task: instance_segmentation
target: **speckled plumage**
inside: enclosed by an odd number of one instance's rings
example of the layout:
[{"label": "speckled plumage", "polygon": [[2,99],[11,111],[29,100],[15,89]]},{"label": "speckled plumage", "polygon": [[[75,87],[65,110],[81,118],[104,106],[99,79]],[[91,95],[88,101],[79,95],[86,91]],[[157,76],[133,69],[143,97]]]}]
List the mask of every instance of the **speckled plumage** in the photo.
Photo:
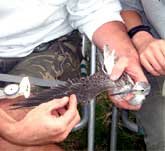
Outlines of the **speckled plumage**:
[{"label": "speckled plumage", "polygon": [[[87,103],[93,98],[102,92],[108,90],[113,94],[120,92],[131,91],[133,86],[133,84],[127,74],[123,74],[118,80],[114,81],[110,80],[109,75],[103,71],[101,70],[90,76],[84,77],[79,79],[75,78],[77,79],[68,80],[66,85],[60,85],[56,87],[49,89],[45,90],[41,92],[36,95],[29,98],[16,104],[14,104],[14,106],[21,107],[31,107],[36,106],[40,104],[51,100],[55,98],[60,98],[64,96],[68,96],[72,94],[76,94],[77,98],[79,103]],[[119,94],[122,95],[124,94]]]}]

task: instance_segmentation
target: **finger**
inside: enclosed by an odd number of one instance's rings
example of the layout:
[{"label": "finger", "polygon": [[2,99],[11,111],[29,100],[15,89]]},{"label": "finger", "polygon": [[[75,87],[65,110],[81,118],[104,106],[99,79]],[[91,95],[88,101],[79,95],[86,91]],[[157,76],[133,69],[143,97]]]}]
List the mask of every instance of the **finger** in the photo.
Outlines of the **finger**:
[{"label": "finger", "polygon": [[128,59],[125,57],[121,57],[117,62],[114,67],[110,76],[110,77],[112,80],[116,80],[121,76],[128,64]]},{"label": "finger", "polygon": [[60,117],[62,121],[63,122],[67,124],[68,125],[76,115],[77,109],[77,100],[75,95],[71,95],[69,98],[69,104],[68,108],[64,114],[64,115]]},{"label": "finger", "polygon": [[16,120],[10,116],[3,110],[0,108],[0,114],[3,115],[3,118],[7,119],[7,120],[12,122],[16,122]]},{"label": "finger", "polygon": [[66,139],[67,137],[71,131],[80,120],[80,116],[77,110],[77,113],[75,117],[69,124],[69,126],[68,124],[66,130],[61,133],[57,135],[56,136],[56,140],[57,138],[56,142],[58,139],[58,142],[60,142]]},{"label": "finger", "polygon": [[148,81],[145,75],[144,74],[144,73],[141,67],[139,66],[141,65],[137,66],[136,65],[135,63],[133,67],[134,68],[124,70],[126,71],[128,75],[130,75],[134,82],[138,82],[143,81],[144,82],[148,82]]},{"label": "finger", "polygon": [[68,135],[71,131],[76,125],[77,124],[78,124],[80,120],[80,116],[77,110],[77,113],[75,117],[68,126],[67,134],[68,132]]},{"label": "finger", "polygon": [[50,112],[51,111],[55,110],[59,108],[61,108],[67,105],[67,104],[69,100],[69,98],[67,97],[62,97],[64,98],[57,99],[53,99],[53,100],[46,103],[44,103],[39,106],[42,108],[44,108]]},{"label": "finger", "polygon": [[124,101],[118,101],[116,102],[116,106],[118,106],[120,108],[130,110],[139,110],[141,107],[141,105],[131,105],[126,101],[122,100]]},{"label": "finger", "polygon": [[112,97],[108,94],[111,100],[115,105],[117,107],[122,109],[135,110],[139,110],[141,107],[141,105],[132,105],[128,102],[132,99],[130,98],[133,98],[134,95],[130,93],[130,94],[127,95],[123,97],[117,96],[119,97]]},{"label": "finger", "polygon": [[162,47],[161,51],[164,57],[165,57],[165,47]]},{"label": "finger", "polygon": [[161,74],[164,74],[165,72],[165,57],[163,53],[164,53],[163,48],[164,50],[164,47],[160,47],[160,51],[156,51],[154,54],[155,57],[157,62],[158,62],[162,69],[163,73]]},{"label": "finger", "polygon": [[129,104],[128,101],[127,101],[123,99],[113,100],[112,98],[112,102],[116,105],[115,106],[121,109],[134,110],[139,110],[141,106],[142,105],[135,105],[137,106]]},{"label": "finger", "polygon": [[69,130],[71,131],[76,125],[77,124],[78,124],[80,120],[80,116],[78,110],[77,110],[75,118],[74,118],[68,127]]},{"label": "finger", "polygon": [[160,49],[164,57],[165,57],[165,40],[161,40],[160,45],[161,49]]},{"label": "finger", "polygon": [[59,117],[60,116],[58,112],[56,110],[52,110],[51,114],[55,116],[55,117]]},{"label": "finger", "polygon": [[160,75],[152,66],[146,59],[142,59],[141,62],[142,64],[148,72],[155,76],[159,76]]},{"label": "finger", "polygon": [[57,110],[60,115],[65,115],[63,114],[67,111],[66,110],[63,106],[63,108],[61,108]]},{"label": "finger", "polygon": [[[146,58],[149,63],[150,65],[151,63],[151,65],[154,69],[156,71],[160,74],[164,74],[164,72],[162,67],[158,60],[162,58],[161,57],[160,51],[157,51],[156,54],[153,54],[149,52],[148,51],[145,55]],[[164,58],[163,60],[160,60],[164,62]],[[159,57],[161,58],[156,58]]]}]

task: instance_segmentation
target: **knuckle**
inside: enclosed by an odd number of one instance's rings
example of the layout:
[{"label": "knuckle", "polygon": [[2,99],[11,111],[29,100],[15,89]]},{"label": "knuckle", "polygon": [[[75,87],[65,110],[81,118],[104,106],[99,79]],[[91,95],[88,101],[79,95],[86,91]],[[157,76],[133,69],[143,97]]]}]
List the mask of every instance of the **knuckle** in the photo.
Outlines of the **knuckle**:
[{"label": "knuckle", "polygon": [[42,103],[37,107],[41,108],[45,108],[46,104],[47,103]]},{"label": "knuckle", "polygon": [[146,47],[146,49],[147,51],[145,52],[150,52],[150,50],[154,50],[154,49],[156,46],[154,42],[151,43],[151,44]]},{"label": "knuckle", "polygon": [[81,118],[80,117],[79,113],[78,112],[77,121],[79,122]]},{"label": "knuckle", "polygon": [[144,60],[145,59],[145,55],[143,54],[142,54],[138,57],[140,57],[140,60]]},{"label": "knuckle", "polygon": [[141,53],[139,56],[141,60],[146,60],[146,59],[148,55],[148,51]]},{"label": "knuckle", "polygon": [[81,117],[80,116],[77,112],[77,114],[75,119],[76,125],[79,121],[80,122]]},{"label": "knuckle", "polygon": [[56,125],[58,126],[54,127],[54,129],[60,133],[64,132],[65,131],[67,127],[65,126],[67,125],[63,123],[65,122],[62,122]]},{"label": "knuckle", "polygon": [[157,71],[160,73],[163,73],[163,71],[161,67],[157,67]]},{"label": "knuckle", "polygon": [[63,141],[67,138],[68,134],[69,133],[63,133],[60,137],[59,135],[58,141],[61,142]]},{"label": "knuckle", "polygon": [[77,109],[76,108],[71,111],[71,115],[74,116],[77,114]]},{"label": "knuckle", "polygon": [[59,128],[60,132],[65,132],[66,130],[66,125],[65,124],[61,124],[61,127]]},{"label": "knuckle", "polygon": [[59,136],[57,140],[56,138],[55,141],[57,143],[59,143],[63,141]]},{"label": "knuckle", "polygon": [[62,139],[65,140],[67,138],[68,134],[69,133],[65,133],[62,135]]},{"label": "knuckle", "polygon": [[156,47],[154,46],[158,44],[157,43],[161,42],[159,40],[155,40],[153,41],[149,44],[149,47]]},{"label": "knuckle", "polygon": [[155,76],[159,76],[159,74],[153,70],[151,70],[150,73]]},{"label": "knuckle", "polygon": [[164,45],[165,44],[165,40],[161,39],[159,40],[160,44]]}]

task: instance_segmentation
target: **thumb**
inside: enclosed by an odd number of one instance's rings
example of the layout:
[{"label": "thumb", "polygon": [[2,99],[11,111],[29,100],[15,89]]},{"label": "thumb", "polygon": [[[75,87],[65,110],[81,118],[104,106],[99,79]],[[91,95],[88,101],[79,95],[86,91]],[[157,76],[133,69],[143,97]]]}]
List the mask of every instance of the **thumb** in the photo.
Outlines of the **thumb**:
[{"label": "thumb", "polygon": [[126,72],[130,75],[134,82],[142,82],[140,81],[144,82],[148,82],[148,81],[145,75],[144,74],[144,73],[141,67],[140,66],[138,67],[134,67],[134,70],[129,70]]},{"label": "thumb", "polygon": [[121,57],[121,59],[120,57],[113,68],[112,72],[110,76],[110,80],[111,79],[115,81],[116,80],[121,76],[125,69],[128,65],[128,59],[125,57]]},{"label": "thumb", "polygon": [[68,97],[64,97],[59,99],[54,99],[48,102],[43,104],[47,109],[48,111],[52,111],[66,106],[68,104],[69,98]]}]

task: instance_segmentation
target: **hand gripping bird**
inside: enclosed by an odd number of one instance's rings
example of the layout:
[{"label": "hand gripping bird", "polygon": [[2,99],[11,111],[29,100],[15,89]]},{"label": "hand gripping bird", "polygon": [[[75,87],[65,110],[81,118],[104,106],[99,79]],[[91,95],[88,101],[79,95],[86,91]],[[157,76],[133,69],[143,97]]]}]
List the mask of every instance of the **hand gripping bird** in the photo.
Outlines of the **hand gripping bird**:
[{"label": "hand gripping bird", "polygon": [[140,82],[134,83],[133,81],[127,73],[123,73],[121,77],[117,80],[113,82],[110,78],[110,75],[113,67],[115,63],[115,51],[110,51],[108,45],[105,45],[103,49],[104,55],[104,63],[102,63],[100,71],[99,71],[94,74],[90,76],[80,78],[70,79],[65,82],[65,84],[60,85],[60,84],[50,89],[44,90],[41,92],[37,94],[15,104],[12,105],[17,108],[28,107],[33,107],[45,102],[49,101],[55,98],[60,98],[64,96],[68,96],[72,94],[75,94],[79,103],[85,104],[102,92],[108,90],[113,97],[123,97],[129,93],[133,93],[134,97],[130,100],[130,104],[134,105],[141,104],[142,102],[145,98],[145,96],[149,94],[150,90],[150,84],[145,82]]}]

